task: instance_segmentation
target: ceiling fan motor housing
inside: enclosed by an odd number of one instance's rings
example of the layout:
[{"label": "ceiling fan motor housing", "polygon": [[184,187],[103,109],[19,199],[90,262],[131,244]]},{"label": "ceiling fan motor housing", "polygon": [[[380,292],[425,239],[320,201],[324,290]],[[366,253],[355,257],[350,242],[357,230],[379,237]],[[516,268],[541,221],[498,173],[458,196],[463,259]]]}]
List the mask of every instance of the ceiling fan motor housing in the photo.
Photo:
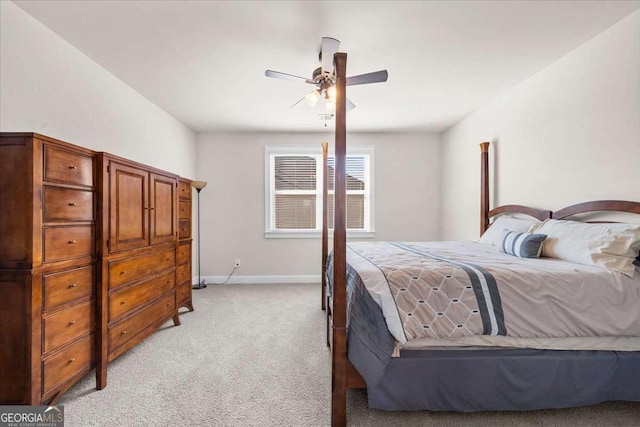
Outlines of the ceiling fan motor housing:
[{"label": "ceiling fan motor housing", "polygon": [[332,78],[332,74],[328,72],[323,73],[321,67],[320,67],[316,69],[315,69],[312,74],[312,80],[317,84],[321,84],[323,81],[327,81],[331,83],[334,83]]}]

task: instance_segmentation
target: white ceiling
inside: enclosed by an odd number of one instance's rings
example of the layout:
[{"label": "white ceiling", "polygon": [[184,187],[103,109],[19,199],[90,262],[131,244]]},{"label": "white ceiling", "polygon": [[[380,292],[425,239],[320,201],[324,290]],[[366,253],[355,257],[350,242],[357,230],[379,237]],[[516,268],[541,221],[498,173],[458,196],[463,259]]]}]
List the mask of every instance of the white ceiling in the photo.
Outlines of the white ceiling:
[{"label": "white ceiling", "polygon": [[321,131],[323,126],[315,111],[302,103],[294,109],[288,108],[312,89],[304,83],[265,78],[264,71],[270,69],[306,77],[318,66],[318,53],[322,35],[341,39],[341,51],[348,52],[348,76],[384,69],[389,70],[389,82],[351,87],[346,94],[358,107],[347,114],[350,131],[442,131],[558,59],[640,7],[640,1],[458,1],[361,2],[263,1],[29,1],[16,4],[154,103],[196,131]]}]

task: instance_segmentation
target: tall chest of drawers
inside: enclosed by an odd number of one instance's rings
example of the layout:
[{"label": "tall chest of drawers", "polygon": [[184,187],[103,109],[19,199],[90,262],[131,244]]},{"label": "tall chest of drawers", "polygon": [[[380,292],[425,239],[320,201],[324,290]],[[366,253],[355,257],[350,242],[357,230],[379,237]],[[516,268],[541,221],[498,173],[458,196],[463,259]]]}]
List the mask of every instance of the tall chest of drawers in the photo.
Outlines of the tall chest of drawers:
[{"label": "tall chest of drawers", "polygon": [[0,379],[0,402],[6,404],[15,403],[36,405],[56,401],[57,397],[92,368],[95,362],[94,351],[96,301],[95,202],[95,156],[92,151],[37,134],[3,133],[0,139],[0,199],[2,206],[0,217]]}]

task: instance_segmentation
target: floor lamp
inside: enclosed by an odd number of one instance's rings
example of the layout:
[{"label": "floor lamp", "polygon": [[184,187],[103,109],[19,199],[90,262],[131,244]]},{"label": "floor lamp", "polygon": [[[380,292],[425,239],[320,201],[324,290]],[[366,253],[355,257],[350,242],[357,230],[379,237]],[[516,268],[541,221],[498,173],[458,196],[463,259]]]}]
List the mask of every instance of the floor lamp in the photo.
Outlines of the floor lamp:
[{"label": "floor lamp", "polygon": [[197,243],[198,269],[198,281],[197,285],[191,287],[194,289],[202,289],[207,287],[203,280],[201,280],[200,270],[201,266],[200,257],[200,207],[199,196],[202,189],[206,187],[207,183],[206,181],[192,181],[192,186],[196,189],[197,193],[197,202],[198,206],[197,219],[197,226],[198,230]]}]

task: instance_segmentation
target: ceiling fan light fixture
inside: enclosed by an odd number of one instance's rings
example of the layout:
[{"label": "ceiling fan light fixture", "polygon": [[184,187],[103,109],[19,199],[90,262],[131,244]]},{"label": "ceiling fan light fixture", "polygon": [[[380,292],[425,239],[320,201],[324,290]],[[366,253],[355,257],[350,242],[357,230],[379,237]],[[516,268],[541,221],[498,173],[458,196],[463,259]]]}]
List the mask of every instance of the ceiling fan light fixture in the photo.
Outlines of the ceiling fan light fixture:
[{"label": "ceiling fan light fixture", "polygon": [[329,100],[330,98],[332,102],[335,103],[336,97],[336,88],[335,86],[331,86],[326,90],[326,94]]},{"label": "ceiling fan light fixture", "polygon": [[320,98],[321,94],[318,90],[315,90],[305,96],[305,99],[308,105],[314,108]]}]

